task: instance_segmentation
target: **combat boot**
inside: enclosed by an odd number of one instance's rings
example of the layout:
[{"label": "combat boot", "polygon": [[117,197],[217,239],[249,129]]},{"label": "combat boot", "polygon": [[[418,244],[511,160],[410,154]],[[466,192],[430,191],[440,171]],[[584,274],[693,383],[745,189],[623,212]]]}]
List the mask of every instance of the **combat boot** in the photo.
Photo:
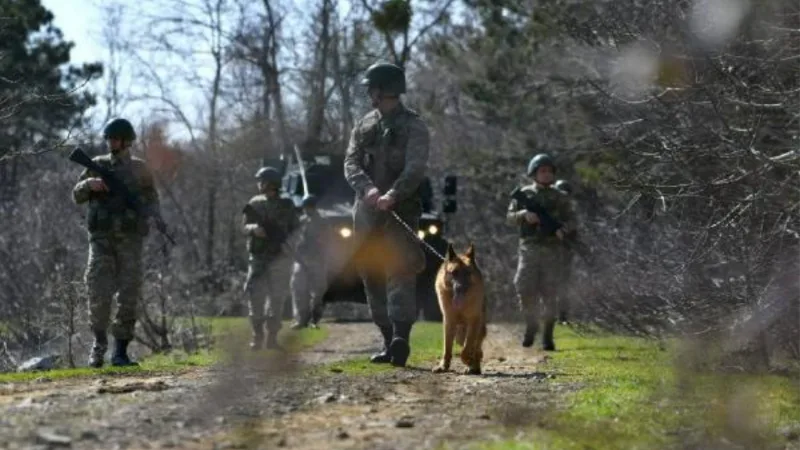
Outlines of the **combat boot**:
[{"label": "combat boot", "polygon": [[526,327],[522,342],[522,347],[528,348],[532,346],[534,342],[538,329],[538,327],[535,321],[529,321]]},{"label": "combat boot", "polygon": [[130,341],[119,339],[115,339],[115,347],[114,352],[112,356],[111,361],[112,366],[138,366],[139,364],[131,360],[130,359],[127,354],[127,347]]},{"label": "combat boot", "polygon": [[314,325],[318,326],[320,321],[321,321],[323,314],[323,305],[320,304],[312,309],[311,319],[311,323]]},{"label": "combat boot", "polygon": [[255,320],[251,318],[252,338],[250,345],[250,350],[254,351],[261,350],[264,345],[264,325],[263,321]]},{"label": "combat boot", "polygon": [[392,327],[379,327],[383,340],[383,348],[381,352],[373,355],[370,358],[370,362],[375,363],[390,363],[391,359],[390,346],[391,346],[393,330]]},{"label": "combat boot", "polygon": [[283,347],[279,344],[278,337],[278,330],[268,328],[267,330],[266,343],[265,347],[268,349],[275,350],[284,351]]},{"label": "combat boot", "polygon": [[298,330],[303,328],[307,328],[312,318],[310,311],[300,315],[298,319],[294,321],[294,323],[289,327],[294,330]]},{"label": "combat boot", "polygon": [[104,364],[104,356],[108,346],[107,334],[104,332],[94,332],[94,340],[89,359],[88,366],[94,368],[101,368]]},{"label": "combat boot", "polygon": [[405,367],[408,358],[410,353],[410,335],[412,323],[408,322],[394,322],[394,334],[389,347],[389,351],[391,358],[391,364],[396,367]]},{"label": "combat boot", "polygon": [[263,332],[258,333],[254,333],[251,341],[249,345],[250,350],[255,351],[260,350],[264,348],[264,340],[265,338]]},{"label": "combat boot", "polygon": [[548,319],[545,323],[542,346],[543,350],[548,351],[555,351],[555,347],[553,335],[554,333],[555,319]]}]

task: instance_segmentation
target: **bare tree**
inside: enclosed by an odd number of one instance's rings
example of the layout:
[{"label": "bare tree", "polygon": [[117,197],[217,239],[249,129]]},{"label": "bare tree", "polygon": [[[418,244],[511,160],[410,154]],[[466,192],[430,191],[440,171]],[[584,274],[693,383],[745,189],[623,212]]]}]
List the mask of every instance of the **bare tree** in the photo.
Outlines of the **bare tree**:
[{"label": "bare tree", "polygon": [[[454,4],[454,0],[441,0],[433,1],[429,7],[413,9],[409,0],[381,0],[377,3],[369,0],[362,0],[362,4],[368,12],[373,25],[383,38],[386,49],[396,66],[405,67],[410,60],[412,49],[436,26],[447,20],[450,8]],[[414,26],[413,20],[415,12],[428,17],[420,21],[419,27]],[[413,28],[417,28],[416,33],[412,35]]]},{"label": "bare tree", "polygon": [[306,139],[310,142],[321,142],[322,133],[325,120],[325,111],[328,103],[329,91],[327,84],[330,72],[330,63],[332,50],[335,45],[333,38],[333,29],[332,17],[335,13],[336,3],[331,0],[322,0],[318,14],[314,15],[312,21],[318,23],[318,33],[313,42],[313,62],[310,68],[310,74],[308,78],[310,95],[308,99]]},{"label": "bare tree", "polygon": [[[231,37],[227,28],[231,9],[231,2],[224,0],[177,0],[172,3],[174,13],[147,17],[143,28],[149,31],[144,37],[130,36],[130,39],[139,39],[137,47],[142,46],[147,50],[134,52],[144,71],[141,75],[159,88],[156,94],[146,93],[137,98],[141,100],[154,100],[160,103],[179,120],[190,133],[195,146],[209,153],[209,164],[206,170],[207,181],[205,191],[206,200],[205,204],[204,257],[206,268],[211,271],[214,265],[214,244],[217,233],[217,223],[218,181],[220,177],[217,166],[213,161],[218,154],[221,122],[219,113],[222,105],[223,85],[228,58],[226,53]],[[173,95],[174,87],[166,84],[164,78],[168,76],[171,83],[175,83],[175,66],[161,66],[152,58],[157,54],[181,61],[183,81],[201,87],[201,91],[206,98],[204,125],[199,128],[205,131],[202,146],[195,132],[196,126]],[[210,77],[202,72],[196,60],[199,55],[201,60],[210,62],[211,72]]]},{"label": "bare tree", "polygon": [[128,51],[126,45],[125,18],[129,15],[126,10],[127,5],[122,3],[114,2],[101,5],[102,15],[105,19],[101,32],[101,41],[107,52],[105,64],[105,91],[103,96],[105,103],[105,115],[103,123],[107,123],[111,118],[119,116],[127,101],[127,89],[122,85],[124,73],[128,70],[125,62]]},{"label": "bare tree", "polygon": [[[284,102],[279,59],[281,52],[282,26],[285,16],[277,11],[277,2],[262,0],[260,10],[253,10],[248,2],[242,1],[239,6],[241,11],[239,24],[232,43],[231,50],[234,58],[251,65],[258,70],[263,87],[262,96],[262,103],[258,120],[263,121],[276,121],[281,145],[279,154],[284,153],[289,156],[289,143],[291,142]],[[274,159],[277,155],[266,145],[264,151],[264,159]],[[270,133],[266,137],[266,142],[271,142]]]}]

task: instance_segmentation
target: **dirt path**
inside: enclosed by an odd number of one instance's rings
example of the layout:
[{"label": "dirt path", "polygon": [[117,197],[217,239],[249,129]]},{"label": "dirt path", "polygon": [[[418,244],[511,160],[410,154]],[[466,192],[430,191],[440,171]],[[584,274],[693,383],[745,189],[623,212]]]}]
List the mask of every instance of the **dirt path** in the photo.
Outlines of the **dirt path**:
[{"label": "dirt path", "polygon": [[536,369],[542,358],[536,351],[522,351],[506,327],[491,326],[485,349],[487,361],[482,378],[453,374],[432,374],[429,367],[400,370],[369,377],[354,377],[339,373],[314,374],[297,372],[299,368],[367,355],[376,350],[376,334],[370,323],[350,324],[328,324],[329,338],[319,346],[288,359],[253,359],[240,352],[233,352],[233,364],[176,375],[153,377],[128,377],[110,376],[92,380],[77,380],[0,386],[0,447],[9,449],[66,446],[89,449],[140,448],[179,448],[194,449],[231,448],[243,438],[242,423],[249,423],[251,445],[256,448],[430,448],[451,437],[485,436],[500,425],[528,424],[540,415],[553,388],[542,382],[548,376]]}]

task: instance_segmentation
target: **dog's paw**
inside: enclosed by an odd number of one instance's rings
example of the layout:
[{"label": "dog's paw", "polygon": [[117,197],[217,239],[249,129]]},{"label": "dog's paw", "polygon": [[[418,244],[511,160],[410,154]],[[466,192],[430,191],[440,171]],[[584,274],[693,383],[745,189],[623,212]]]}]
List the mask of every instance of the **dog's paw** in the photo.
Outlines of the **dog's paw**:
[{"label": "dog's paw", "polygon": [[440,364],[438,365],[432,369],[433,373],[442,373],[447,372],[449,368],[447,366],[443,364]]}]

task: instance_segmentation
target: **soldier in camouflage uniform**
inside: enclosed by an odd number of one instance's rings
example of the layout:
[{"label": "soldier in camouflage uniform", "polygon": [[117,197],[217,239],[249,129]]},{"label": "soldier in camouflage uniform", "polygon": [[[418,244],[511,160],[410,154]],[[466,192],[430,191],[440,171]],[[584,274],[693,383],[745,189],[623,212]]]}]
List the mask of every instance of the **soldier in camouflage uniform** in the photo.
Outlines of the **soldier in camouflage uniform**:
[{"label": "soldier in camouflage uniform", "polygon": [[[575,253],[566,247],[564,253],[563,274],[564,291],[562,296],[559,300],[559,321],[565,324],[567,323],[571,305],[575,299],[576,295],[573,284],[573,266]],[[568,181],[559,178],[554,185],[554,188],[562,192],[566,195],[572,197],[572,188]],[[574,229],[569,234],[576,235],[578,230]],[[573,207],[573,211],[576,211],[573,200],[571,200]]]},{"label": "soldier in camouflage uniform", "polygon": [[322,300],[327,284],[327,273],[324,236],[326,229],[319,212],[316,207],[317,199],[314,195],[308,195],[303,198],[302,205],[305,214],[300,220],[300,226],[299,241],[296,247],[297,256],[303,261],[295,261],[290,284],[292,293],[295,322],[292,326],[293,330],[309,326],[316,328],[321,314]]},{"label": "soldier in camouflage uniform", "polygon": [[111,363],[115,366],[138,365],[127,356],[127,346],[134,336],[137,307],[140,298],[143,279],[142,252],[144,239],[159,213],[159,200],[153,177],[143,160],[130,156],[130,146],[137,136],[129,120],[117,118],[108,123],[103,132],[111,153],[92,158],[97,164],[112,171],[133,193],[138,195],[148,211],[147,216],[140,216],[127,206],[122,195],[111,193],[99,175],[87,170],[82,172],[73,190],[73,199],[76,204],[88,203],[87,224],[89,239],[89,254],[85,278],[88,294],[89,321],[94,338],[88,365],[97,368],[102,367],[108,345],[107,334],[111,313],[112,296],[117,295],[117,309],[111,329],[115,342]]},{"label": "soldier in camouflage uniform", "polygon": [[[279,349],[277,335],[281,327],[283,307],[289,293],[289,281],[292,265],[291,257],[282,250],[287,238],[298,226],[298,218],[291,200],[280,197],[279,192],[281,180],[281,173],[273,167],[263,167],[257,173],[259,194],[250,199],[249,204],[257,214],[244,212],[242,219],[243,232],[248,236],[247,247],[249,254],[249,265],[247,279],[244,288],[249,300],[249,313],[253,336],[250,348],[256,351],[264,347],[265,341],[264,329],[266,324],[266,348]],[[258,221],[263,220],[277,228],[271,235]]]},{"label": "soldier in camouflage uniform", "polygon": [[[416,276],[425,268],[425,259],[418,241],[389,214],[393,211],[414,230],[417,229],[422,210],[418,190],[425,174],[429,150],[429,132],[427,126],[417,113],[405,107],[399,98],[406,90],[405,75],[403,69],[391,64],[381,63],[369,66],[361,83],[366,86],[374,109],[359,120],[352,131],[344,162],[345,177],[356,193],[354,212],[354,233],[366,244],[364,255],[387,255],[381,259],[375,258],[369,265],[362,260],[359,269],[373,321],[378,327],[383,338],[383,350],[369,359],[375,363],[388,363],[400,367],[405,366],[410,350],[410,332],[417,315],[416,300]],[[375,262],[381,262],[380,270],[376,270]]]},{"label": "soldier in camouflage uniform", "polygon": [[[507,216],[508,223],[519,227],[520,232],[518,269],[514,281],[517,293],[526,322],[526,328],[522,344],[524,348],[532,346],[539,327],[539,318],[544,318],[543,349],[550,351],[555,350],[553,335],[556,318],[558,300],[564,288],[563,269],[565,247],[561,241],[576,227],[574,215],[569,198],[561,192],[551,187],[555,176],[555,164],[548,154],[540,154],[532,158],[528,166],[527,175],[532,178],[533,184],[522,188],[522,192],[543,207],[552,217],[564,225],[555,234],[545,235],[539,228],[539,218],[536,213],[527,211],[513,199],[509,205]],[[542,306],[544,311],[540,312]]]}]

